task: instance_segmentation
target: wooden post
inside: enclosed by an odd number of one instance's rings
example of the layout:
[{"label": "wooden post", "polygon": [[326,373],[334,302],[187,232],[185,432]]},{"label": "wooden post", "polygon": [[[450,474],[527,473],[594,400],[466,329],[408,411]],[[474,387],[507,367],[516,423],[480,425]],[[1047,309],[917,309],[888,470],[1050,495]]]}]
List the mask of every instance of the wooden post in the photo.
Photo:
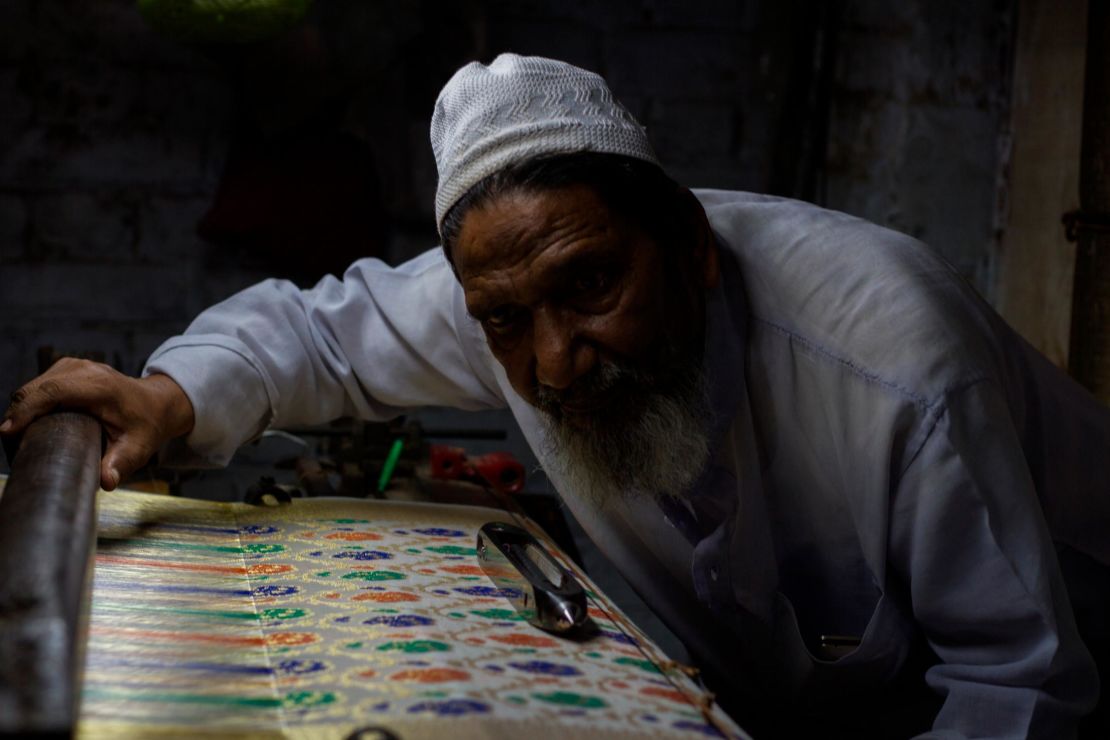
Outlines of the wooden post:
[{"label": "wooden post", "polygon": [[1087,54],[1080,178],[1080,212],[1071,215],[1070,228],[1078,238],[1074,288],[1069,368],[1074,377],[1103,402],[1110,403],[1110,2],[1091,2],[1089,6]]},{"label": "wooden post", "polygon": [[1060,221],[1061,214],[1078,208],[1084,74],[1087,30],[1087,0],[1019,0],[1016,28],[1014,74],[1011,101],[1011,149],[999,205],[1005,205],[1005,223],[995,261],[996,273],[991,295],[996,308],[1011,326],[1058,367],[1068,366],[1075,246],[1066,240]]},{"label": "wooden post", "polygon": [[11,474],[0,500],[0,737],[66,737],[72,735],[76,725],[80,674],[82,669],[86,608],[96,528],[95,501],[99,483],[101,427],[92,417],[75,413],[57,413],[37,420],[26,430],[11,466]]}]

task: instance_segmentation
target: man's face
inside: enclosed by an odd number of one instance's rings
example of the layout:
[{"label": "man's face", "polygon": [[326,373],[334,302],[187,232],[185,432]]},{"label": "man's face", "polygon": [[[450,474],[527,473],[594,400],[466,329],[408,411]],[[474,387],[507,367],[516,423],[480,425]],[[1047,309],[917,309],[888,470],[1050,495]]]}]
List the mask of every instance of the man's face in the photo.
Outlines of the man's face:
[{"label": "man's face", "polygon": [[[503,366],[514,389],[548,419],[553,444],[563,453],[597,459],[573,461],[577,465],[600,466],[607,488],[643,487],[641,476],[623,468],[644,468],[644,458],[662,455],[654,446],[675,445],[674,435],[692,432],[662,428],[676,422],[654,412],[660,404],[684,404],[686,416],[697,416],[704,393],[700,378],[704,324],[704,287],[715,279],[715,255],[696,229],[690,228],[690,244],[659,245],[640,227],[613,213],[590,187],[574,186],[560,189],[509,192],[467,212],[452,255],[470,313],[480,321],[493,354]],[[688,424],[700,426],[701,419],[687,419]],[[646,439],[634,439],[637,428]]]}]

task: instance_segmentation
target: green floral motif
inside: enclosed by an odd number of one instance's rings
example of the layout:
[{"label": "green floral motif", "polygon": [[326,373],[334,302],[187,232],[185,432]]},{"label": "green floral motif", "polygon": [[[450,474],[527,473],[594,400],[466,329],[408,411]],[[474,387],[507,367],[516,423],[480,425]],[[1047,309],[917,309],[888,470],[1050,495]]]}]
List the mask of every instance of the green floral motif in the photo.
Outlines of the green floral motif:
[{"label": "green floral motif", "polygon": [[258,615],[263,619],[268,619],[287,620],[300,618],[309,614],[306,610],[297,608],[271,608],[262,610]]},{"label": "green floral motif", "polygon": [[300,691],[287,694],[284,699],[284,705],[287,707],[304,707],[325,705],[334,703],[336,700],[336,694],[329,692]]},{"label": "green floral motif", "polygon": [[619,657],[613,662],[623,665],[635,666],[645,671],[656,673],[661,673],[658,667],[650,661],[637,659],[628,657]]},{"label": "green floral motif", "polygon": [[475,548],[453,545],[444,545],[440,546],[435,546],[426,548],[427,551],[443,554],[452,555],[476,556],[476,552]]},{"label": "green floral motif", "polygon": [[379,651],[401,651],[407,653],[443,652],[451,649],[450,645],[443,642],[431,640],[415,640],[411,641],[394,641],[385,643],[375,648]]},{"label": "green floral motif", "polygon": [[391,571],[352,571],[343,575],[342,578],[347,580],[356,579],[368,581],[377,581],[400,580],[407,578],[404,574]]},{"label": "green floral motif", "polygon": [[560,692],[562,691],[545,694],[533,694],[534,698],[550,703],[589,709],[608,707],[607,703],[602,699],[598,697],[583,695],[571,692]]},{"label": "green floral motif", "polygon": [[285,548],[283,545],[274,543],[251,543],[243,546],[242,551],[246,553],[263,553],[261,554],[271,553],[284,552]]},{"label": "green floral motif", "polygon": [[474,610],[470,613],[490,619],[509,621],[524,621],[523,617],[519,615],[516,611],[508,609],[493,609]]}]

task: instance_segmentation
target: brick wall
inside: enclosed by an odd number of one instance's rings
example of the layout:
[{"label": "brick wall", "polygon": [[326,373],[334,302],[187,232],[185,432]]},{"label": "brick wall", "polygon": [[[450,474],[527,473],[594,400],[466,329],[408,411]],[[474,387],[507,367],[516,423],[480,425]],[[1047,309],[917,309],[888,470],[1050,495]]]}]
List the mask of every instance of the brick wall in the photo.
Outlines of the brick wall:
[{"label": "brick wall", "polygon": [[[463,0],[455,3],[318,0],[304,28],[287,38],[230,53],[197,49],[152,32],[137,14],[133,0],[5,0],[0,10],[0,398],[36,373],[35,349],[46,344],[67,351],[97,350],[124,371],[134,372],[164,336],[180,331],[200,309],[274,270],[264,253],[209,243],[197,236],[197,225],[212,204],[235,133],[246,126],[275,141],[324,110],[329,132],[348,134],[365,145],[378,181],[387,259],[400,260],[435,244],[432,203],[436,175],[426,131],[434,97],[456,67],[470,59],[490,60],[500,50],[560,57],[599,71],[649,130],[661,159],[676,178],[691,185],[766,190],[774,179],[777,155],[793,146],[799,58],[803,69],[813,4],[802,0],[636,0],[600,4],[586,0]],[[1006,92],[1010,1],[880,3],[875,0],[843,0],[827,144],[826,197],[829,204],[908,231],[934,243],[970,276],[988,274]]]},{"label": "brick wall", "polygon": [[230,110],[228,91],[210,66],[195,55],[155,37],[125,2],[29,2],[4,2],[0,24],[0,337],[0,394],[6,395],[36,371],[35,349],[44,345],[75,351],[96,350],[125,370],[136,372],[144,356],[220,291],[198,274],[203,249],[190,224],[204,208],[220,172]]},{"label": "brick wall", "polygon": [[938,250],[988,298],[993,292],[993,272],[1001,222],[999,210],[1000,181],[1006,164],[1015,4],[1009,0],[992,0],[889,3],[881,0],[850,0],[844,7],[830,120],[826,205],[853,213],[920,238]]}]

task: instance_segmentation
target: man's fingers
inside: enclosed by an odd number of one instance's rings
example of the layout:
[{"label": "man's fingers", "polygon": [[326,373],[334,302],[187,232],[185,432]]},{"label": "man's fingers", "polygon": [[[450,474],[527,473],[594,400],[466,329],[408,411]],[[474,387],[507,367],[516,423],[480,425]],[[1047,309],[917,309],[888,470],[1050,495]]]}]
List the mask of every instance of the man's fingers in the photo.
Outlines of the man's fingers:
[{"label": "man's fingers", "polygon": [[155,451],[153,446],[142,440],[138,439],[133,435],[126,435],[110,442],[101,463],[101,485],[104,490],[113,490],[124,480],[148,461]]},{"label": "man's fingers", "polygon": [[106,460],[102,460],[100,471],[100,486],[103,490],[110,491],[114,490],[118,485],[122,478],[117,469],[111,466]]},{"label": "man's fingers", "polygon": [[63,393],[56,380],[41,377],[16,390],[11,397],[11,402],[4,416],[4,433],[12,433],[20,431],[29,423],[36,418],[49,412],[58,406]]},{"label": "man's fingers", "polygon": [[104,388],[99,379],[103,372],[102,368],[93,363],[77,361],[60,361],[44,374],[26,384],[12,394],[10,404],[4,414],[4,422],[0,426],[0,433],[11,434],[20,432],[35,419],[48,413],[62,405],[94,412],[102,400]]}]

